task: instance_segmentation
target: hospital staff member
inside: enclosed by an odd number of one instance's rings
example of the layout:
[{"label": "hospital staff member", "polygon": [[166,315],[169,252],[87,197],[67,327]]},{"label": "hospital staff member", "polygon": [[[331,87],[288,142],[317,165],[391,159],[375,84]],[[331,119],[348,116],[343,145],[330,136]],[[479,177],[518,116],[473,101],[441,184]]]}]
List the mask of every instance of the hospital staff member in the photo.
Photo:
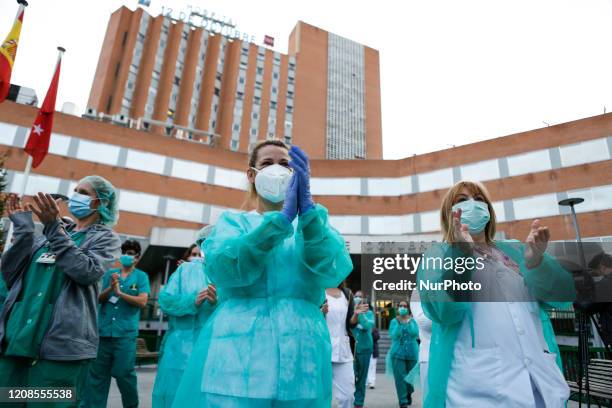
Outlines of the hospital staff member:
[{"label": "hospital staff member", "polygon": [[354,302],[356,306],[357,321],[357,325],[352,329],[352,333],[355,340],[355,354],[353,368],[354,368],[355,382],[354,404],[355,408],[362,408],[365,401],[366,383],[370,361],[373,351],[373,342],[372,329],[374,326],[374,316],[363,296],[363,291],[355,291]]},{"label": "hospital staff member", "polygon": [[349,408],[353,406],[355,390],[355,375],[353,366],[354,358],[351,348],[350,334],[352,328],[357,325],[358,314],[367,310],[367,305],[362,305],[358,311],[355,306],[353,294],[343,281],[338,288],[327,288],[325,294],[326,298],[321,310],[325,315],[332,346],[331,360],[332,364],[332,374],[333,396],[339,408]]},{"label": "hospital staff member", "polygon": [[173,407],[222,407],[329,408],[331,404],[331,346],[325,320],[320,310],[326,287],[336,287],[352,271],[352,263],[343,238],[329,223],[327,209],[313,202],[310,191],[310,173],[309,160],[305,153],[295,146],[289,147],[277,140],[267,140],[256,145],[250,154],[247,172],[254,211],[223,212],[202,247],[206,260],[206,272],[217,289],[219,304],[202,329],[175,398]]},{"label": "hospital staff member", "polygon": [[376,385],[376,377],[377,363],[379,356],[379,351],[378,342],[380,339],[380,333],[376,327],[372,328],[373,346],[373,351],[368,371],[367,380],[367,385],[369,389],[374,389]]},{"label": "hospital staff member", "polygon": [[205,273],[204,260],[199,248],[212,229],[212,224],[200,230],[197,238],[196,245],[190,248],[190,255],[170,277],[168,282],[161,291],[159,297],[159,305],[163,312],[169,316],[168,329],[164,336],[160,352],[160,359],[153,391],[153,408],[170,408],[194,345],[204,324],[213,312],[217,302],[216,289]]},{"label": "hospital staff member", "polygon": [[[22,204],[18,196],[10,195],[7,206],[9,217],[14,225],[14,242],[2,257],[2,274],[9,290],[5,305],[0,314],[0,386],[13,388],[32,387],[75,388],[76,402],[57,403],[53,406],[76,406],[81,398],[90,360],[95,359],[98,340],[97,323],[97,311],[98,281],[119,254],[120,238],[111,230],[118,217],[116,192],[111,183],[99,176],[88,176],[78,183],[68,203],[68,209],[76,219],[76,223],[65,223],[60,221],[58,204],[49,194],[40,193],[33,197],[33,203]],[[35,237],[34,214],[44,226],[42,236]]]},{"label": "hospital staff member", "polygon": [[84,402],[85,407],[101,408],[106,407],[111,378],[115,378],[121,396],[123,407],[138,407],[137,375],[135,371],[136,343],[139,327],[140,309],[146,306],[150,290],[148,275],[135,267],[141,255],[141,246],[136,240],[126,240],[121,247],[120,268],[111,269],[106,272],[102,284],[102,291],[99,296],[100,308],[99,330],[100,340],[97,357],[90,368]]},{"label": "hospital staff member", "polygon": [[389,336],[391,340],[391,347],[388,354],[387,361],[387,367],[391,366],[391,371],[393,375],[400,408],[404,408],[412,404],[412,395],[414,388],[412,384],[406,382],[406,378],[416,364],[418,356],[418,348],[417,339],[419,334],[417,324],[410,314],[407,301],[401,301],[398,306],[398,316],[391,321],[389,329]]},{"label": "hospital staff member", "polygon": [[417,324],[419,332],[419,338],[420,340],[418,358],[420,380],[422,393],[421,394],[423,399],[427,392],[427,380],[428,364],[431,338],[432,324],[431,320],[425,315],[421,304],[418,290],[411,292],[410,309]]},{"label": "hospital staff member", "polygon": [[[452,269],[442,269],[434,263],[419,268],[418,277],[420,282],[435,284],[447,279],[471,280],[482,283],[485,290],[462,293],[449,291],[419,290],[424,313],[432,320],[431,352],[429,356],[428,385],[425,406],[434,408],[448,406],[490,407],[494,406],[563,407],[569,395],[569,390],[549,345],[554,341],[554,331],[543,329],[540,311],[545,307],[554,306],[554,301],[570,298],[575,295],[572,276],[552,258],[545,254],[550,235],[550,231],[537,220],[533,221],[524,244],[517,241],[494,241],[496,226],[495,212],[489,195],[483,184],[463,180],[451,188],[444,197],[440,213],[444,243],[436,245],[425,254],[425,258],[471,259],[481,265],[458,274]],[[489,302],[480,299],[497,300]]]}]

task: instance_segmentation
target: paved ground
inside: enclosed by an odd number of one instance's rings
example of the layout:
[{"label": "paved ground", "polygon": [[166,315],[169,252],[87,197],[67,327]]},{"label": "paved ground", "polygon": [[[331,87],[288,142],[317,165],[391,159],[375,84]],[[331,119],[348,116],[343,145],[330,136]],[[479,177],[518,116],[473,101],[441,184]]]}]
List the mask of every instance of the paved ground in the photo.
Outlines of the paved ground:
[{"label": "paved ground", "polygon": [[[376,388],[372,390],[368,389],[366,393],[366,408],[397,408],[398,406],[394,385],[391,380],[384,375],[379,373],[377,376],[377,381]],[[151,407],[151,397],[156,371],[156,366],[146,366],[138,369],[138,383],[140,399],[140,407],[145,408]],[[113,379],[111,387],[108,406],[110,408],[122,408],[120,394]],[[413,396],[413,403],[412,407],[421,407],[420,400],[420,395],[417,391]],[[567,407],[579,407],[576,402],[570,401]]]},{"label": "paved ground", "polygon": [[[394,408],[398,407],[397,399],[394,386],[391,380],[384,375],[379,373],[377,377],[376,389],[367,389],[366,394],[366,408]],[[145,366],[138,369],[138,384],[140,400],[140,407],[146,408],[151,407],[151,397],[156,371],[155,366]],[[121,401],[119,392],[113,379],[108,402],[108,408],[122,408]],[[422,407],[416,402],[420,401],[420,396],[416,394],[412,397],[415,402],[411,407]]]}]

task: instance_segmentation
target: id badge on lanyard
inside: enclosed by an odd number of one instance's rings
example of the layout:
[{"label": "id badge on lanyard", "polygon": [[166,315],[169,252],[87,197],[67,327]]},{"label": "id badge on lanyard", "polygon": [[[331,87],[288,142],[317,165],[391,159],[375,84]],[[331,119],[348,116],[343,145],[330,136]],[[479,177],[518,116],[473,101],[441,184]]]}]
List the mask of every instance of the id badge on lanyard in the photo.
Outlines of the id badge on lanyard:
[{"label": "id badge on lanyard", "polygon": [[[45,264],[50,265],[55,264],[56,260],[56,256],[54,253],[50,252],[46,252],[42,254],[41,255],[35,262],[41,264]],[[75,234],[71,234],[71,239],[75,240],[75,236],[79,233]],[[47,248],[49,247],[49,243],[45,244]]]},{"label": "id badge on lanyard", "polygon": [[56,259],[56,255],[50,252],[44,252],[36,261],[36,263],[45,264],[55,264]]}]

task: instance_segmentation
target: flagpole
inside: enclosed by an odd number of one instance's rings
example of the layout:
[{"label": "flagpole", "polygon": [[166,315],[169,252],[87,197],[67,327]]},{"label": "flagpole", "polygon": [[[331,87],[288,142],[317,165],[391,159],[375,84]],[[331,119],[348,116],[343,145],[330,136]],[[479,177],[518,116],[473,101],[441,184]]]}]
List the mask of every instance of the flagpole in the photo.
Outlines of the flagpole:
[{"label": "flagpole", "polygon": [[[19,198],[23,199],[27,189],[28,180],[31,173],[33,162],[33,157],[28,153],[27,158],[26,166],[23,174],[23,178],[21,186],[19,190]],[[13,234],[13,224],[12,221],[9,225],[9,228],[5,242],[3,254],[9,247],[12,240]],[[56,70],[58,65],[61,61],[62,57],[66,50],[63,47],[59,46],[57,47],[58,53],[58,59],[56,65]],[[26,0],[18,0],[19,3],[24,2],[26,6],[28,4],[24,1]],[[30,135],[31,137],[32,130],[30,130]]]}]

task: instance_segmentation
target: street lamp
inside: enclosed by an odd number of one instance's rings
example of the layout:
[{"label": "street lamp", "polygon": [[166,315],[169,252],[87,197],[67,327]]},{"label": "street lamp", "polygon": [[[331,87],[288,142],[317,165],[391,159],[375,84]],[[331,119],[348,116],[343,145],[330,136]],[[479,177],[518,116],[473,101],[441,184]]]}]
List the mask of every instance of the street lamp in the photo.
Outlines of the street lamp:
[{"label": "street lamp", "polygon": [[[582,407],[582,389],[584,384],[586,396],[587,407],[590,407],[590,391],[588,367],[589,358],[588,339],[588,328],[589,316],[587,312],[581,308],[579,302],[575,302],[575,308],[577,313],[579,338],[578,339],[578,348],[579,370],[577,382],[579,387],[579,407]],[[574,206],[585,201],[580,197],[574,197],[565,199],[559,201],[559,206],[569,206],[575,231],[578,250],[582,271],[583,279],[588,279],[587,275],[587,267],[583,249],[579,227]]]}]

